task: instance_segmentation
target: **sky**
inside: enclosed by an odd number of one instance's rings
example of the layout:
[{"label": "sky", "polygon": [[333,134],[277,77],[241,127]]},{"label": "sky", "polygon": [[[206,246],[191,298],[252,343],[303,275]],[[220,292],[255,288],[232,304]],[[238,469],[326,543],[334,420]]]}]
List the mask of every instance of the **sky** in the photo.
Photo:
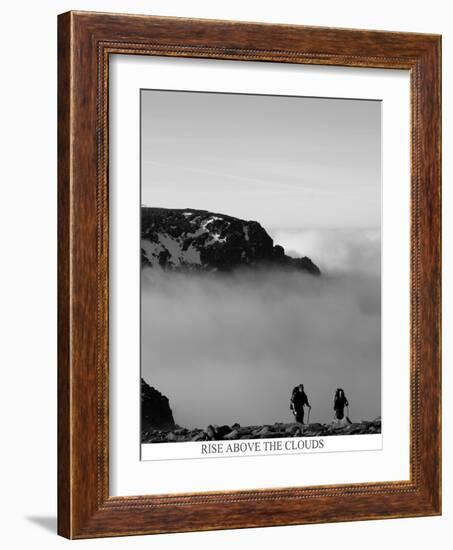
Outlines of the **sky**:
[{"label": "sky", "polygon": [[380,305],[381,257],[381,102],[374,101],[159,91],[142,91],[142,205],[170,208],[205,209],[259,222],[277,243],[294,257],[308,255],[321,269],[323,277],[278,272],[243,274],[214,278],[154,272],[145,268],[142,279],[142,374],[146,381],[168,397],[177,423],[190,428],[238,422],[242,425],[292,421],[289,400],[293,386],[303,382],[313,408],[311,421],[329,422],[333,417],[332,400],[336,387],[343,387],[351,405],[351,420],[371,420],[380,415],[381,313]]},{"label": "sky", "polygon": [[255,219],[267,228],[367,228],[380,226],[381,158],[381,101],[376,101],[232,94],[181,92],[141,90],[142,131],[142,204],[149,206],[205,209],[228,214],[245,219]]}]

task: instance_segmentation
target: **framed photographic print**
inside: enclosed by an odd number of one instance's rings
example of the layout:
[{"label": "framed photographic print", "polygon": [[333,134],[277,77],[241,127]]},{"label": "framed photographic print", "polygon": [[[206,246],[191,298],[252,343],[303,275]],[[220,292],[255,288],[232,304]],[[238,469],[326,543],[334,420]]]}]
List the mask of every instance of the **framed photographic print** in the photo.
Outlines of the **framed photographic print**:
[{"label": "framed photographic print", "polygon": [[59,534],[77,538],[432,515],[441,514],[440,243],[441,182],[440,171],[440,37],[434,35],[78,12],[59,15],[59,425]]}]

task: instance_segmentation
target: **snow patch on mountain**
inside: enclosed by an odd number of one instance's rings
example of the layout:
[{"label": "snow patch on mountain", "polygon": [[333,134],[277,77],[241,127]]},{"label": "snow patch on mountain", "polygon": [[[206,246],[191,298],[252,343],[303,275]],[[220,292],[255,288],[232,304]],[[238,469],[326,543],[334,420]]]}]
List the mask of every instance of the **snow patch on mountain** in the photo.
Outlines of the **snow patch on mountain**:
[{"label": "snow patch on mountain", "polygon": [[152,267],[163,267],[162,258],[166,266],[176,267],[180,266],[201,265],[200,251],[192,244],[184,250],[184,240],[174,238],[164,233],[158,233],[158,242],[142,239],[141,246],[147,259]]}]

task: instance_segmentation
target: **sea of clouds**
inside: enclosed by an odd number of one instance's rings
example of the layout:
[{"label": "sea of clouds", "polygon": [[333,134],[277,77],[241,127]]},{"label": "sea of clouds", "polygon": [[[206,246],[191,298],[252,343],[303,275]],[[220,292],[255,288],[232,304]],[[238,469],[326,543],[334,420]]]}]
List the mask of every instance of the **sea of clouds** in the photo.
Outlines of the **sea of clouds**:
[{"label": "sea of clouds", "polygon": [[291,391],[296,384],[303,383],[312,406],[310,421],[329,422],[333,417],[333,396],[337,387],[343,387],[350,402],[350,420],[373,419],[380,415],[381,310],[380,231],[372,229],[291,230],[277,229],[269,231],[276,243],[283,245],[292,256],[309,256],[322,270],[321,278],[297,272],[283,272],[276,270],[241,271],[228,275],[187,275],[144,268],[142,276],[142,374],[145,380],[168,397],[177,424],[190,428],[238,422],[243,425],[292,421],[289,405]]}]

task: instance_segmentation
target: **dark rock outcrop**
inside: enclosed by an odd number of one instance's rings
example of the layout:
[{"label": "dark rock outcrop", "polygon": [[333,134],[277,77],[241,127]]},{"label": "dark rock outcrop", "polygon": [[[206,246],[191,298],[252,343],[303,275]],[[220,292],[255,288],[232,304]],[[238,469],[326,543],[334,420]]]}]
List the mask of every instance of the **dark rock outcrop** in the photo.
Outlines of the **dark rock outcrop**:
[{"label": "dark rock outcrop", "polygon": [[222,272],[230,271],[239,267],[275,267],[299,270],[315,275],[320,275],[320,270],[308,257],[296,258],[289,257],[282,246],[276,245],[262,226],[257,221],[246,221],[227,215],[192,209],[172,209],[141,207],[141,249],[142,267],[147,266],[171,270],[218,271]]},{"label": "dark rock outcrop", "polygon": [[174,421],[172,411],[170,407],[168,398],[154,388],[150,386],[141,378],[141,427],[143,435],[151,430],[167,430],[169,433],[177,427]]}]

